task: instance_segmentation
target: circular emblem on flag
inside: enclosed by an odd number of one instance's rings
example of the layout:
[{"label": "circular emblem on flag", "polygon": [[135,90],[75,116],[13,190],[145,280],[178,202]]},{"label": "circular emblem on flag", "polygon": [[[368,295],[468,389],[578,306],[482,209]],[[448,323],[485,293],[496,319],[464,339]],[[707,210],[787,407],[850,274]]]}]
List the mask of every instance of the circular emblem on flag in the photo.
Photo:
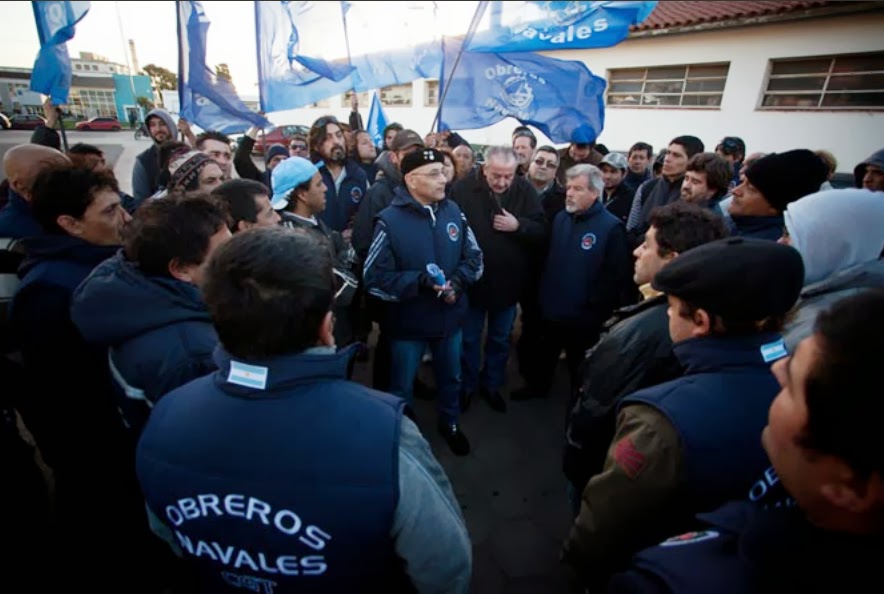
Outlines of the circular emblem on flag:
[{"label": "circular emblem on flag", "polygon": [[596,237],[594,233],[586,233],[581,239],[580,247],[584,250],[589,250],[595,245],[596,241]]},{"label": "circular emblem on flag", "polygon": [[361,200],[363,196],[363,193],[360,187],[353,187],[350,192],[351,201],[358,204]]},{"label": "circular emblem on flag", "polygon": [[453,242],[458,241],[460,232],[459,227],[454,223],[452,222],[447,224],[447,232],[449,239]]},{"label": "circular emblem on flag", "polygon": [[719,532],[711,530],[707,530],[705,531],[698,531],[690,532],[670,538],[660,544],[663,547],[669,547],[686,545],[714,539],[719,537]]}]

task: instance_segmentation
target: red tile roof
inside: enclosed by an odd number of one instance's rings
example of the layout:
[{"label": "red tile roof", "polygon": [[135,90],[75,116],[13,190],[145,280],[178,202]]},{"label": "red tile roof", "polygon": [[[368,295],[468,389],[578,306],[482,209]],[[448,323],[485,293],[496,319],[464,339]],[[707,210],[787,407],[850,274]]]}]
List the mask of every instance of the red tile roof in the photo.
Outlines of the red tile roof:
[{"label": "red tile roof", "polygon": [[640,31],[697,25],[738,19],[785,14],[835,4],[831,1],[724,1],[720,2],[700,1],[664,1],[659,2],[654,10],[642,24],[632,27],[632,31]]}]

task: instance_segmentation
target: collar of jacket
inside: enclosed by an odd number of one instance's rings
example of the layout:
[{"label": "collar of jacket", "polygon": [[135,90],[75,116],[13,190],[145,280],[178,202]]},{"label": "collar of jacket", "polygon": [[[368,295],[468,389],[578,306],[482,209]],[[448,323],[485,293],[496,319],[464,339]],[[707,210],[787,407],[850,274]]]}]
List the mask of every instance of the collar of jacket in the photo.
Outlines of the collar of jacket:
[{"label": "collar of jacket", "polygon": [[765,362],[761,347],[781,340],[780,333],[761,333],[749,336],[729,337],[707,336],[687,339],[674,345],[673,350],[676,357],[685,369],[685,375],[719,371],[727,369],[745,367],[768,367],[771,363]]},{"label": "collar of jacket", "polygon": [[266,371],[266,384],[263,391],[268,393],[278,388],[325,380],[346,380],[349,366],[351,361],[361,347],[357,342],[328,355],[312,349],[295,354],[278,356],[259,360],[244,362],[236,360],[220,345],[215,350],[213,357],[218,369],[215,375],[215,384],[228,393],[256,396],[261,390],[236,384],[229,381],[232,363],[243,364]]},{"label": "collar of jacket", "polygon": [[[415,209],[422,214],[427,215],[427,208],[415,199],[407,190],[403,185],[395,187],[394,196],[390,205]],[[435,210],[438,210],[438,205],[442,203],[441,201],[429,206]]]},{"label": "collar of jacket", "polygon": [[8,191],[8,200],[6,208],[18,211],[23,211],[29,213],[33,212],[32,211],[30,203],[22,196],[10,187]]},{"label": "collar of jacket", "polygon": [[629,305],[615,310],[610,318],[604,323],[604,329],[609,330],[615,325],[644,311],[659,306],[668,306],[666,295],[661,293],[659,295],[646,298],[636,304]]},{"label": "collar of jacket", "polygon": [[599,196],[593,204],[593,205],[584,211],[572,213],[571,216],[575,222],[590,218],[605,210],[602,200],[602,196]]},{"label": "collar of jacket", "polygon": [[[343,161],[343,170],[345,171],[344,182],[349,178],[353,178],[356,171],[362,173],[362,169],[359,163],[355,160],[348,157]],[[334,181],[336,178],[332,174],[325,162],[319,169],[320,172],[324,172]]]},{"label": "collar of jacket", "polygon": [[[802,289],[801,298],[805,299],[841,289],[844,285],[849,285],[860,279],[863,275],[868,273],[872,275],[884,275],[884,261],[879,259],[868,262],[855,265],[838,271],[826,278],[806,286]],[[870,283],[869,286],[871,286],[876,283]]]},{"label": "collar of jacket", "polygon": [[776,227],[781,231],[784,227],[784,219],[783,215],[764,216],[748,216],[732,215],[731,218],[734,224],[741,233],[752,233]]},{"label": "collar of jacket", "polygon": [[642,294],[643,300],[648,300],[658,296],[663,295],[663,293],[653,288],[650,282],[640,286],[639,289],[640,293]]},{"label": "collar of jacket", "polygon": [[21,243],[25,250],[26,257],[19,271],[19,276],[24,276],[29,270],[42,261],[53,260],[67,261],[94,267],[111,257],[121,248],[117,245],[96,245],[66,234],[46,234],[22,239]]}]

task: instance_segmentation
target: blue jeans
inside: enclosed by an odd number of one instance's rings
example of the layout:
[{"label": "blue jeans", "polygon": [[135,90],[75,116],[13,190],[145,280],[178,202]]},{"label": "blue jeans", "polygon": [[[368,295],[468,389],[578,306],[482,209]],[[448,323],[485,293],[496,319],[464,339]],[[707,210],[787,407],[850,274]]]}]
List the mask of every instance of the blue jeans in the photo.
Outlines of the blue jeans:
[{"label": "blue jeans", "polygon": [[413,383],[426,347],[429,346],[433,358],[432,362],[437,388],[437,408],[440,420],[447,422],[456,422],[459,414],[459,397],[461,385],[461,372],[460,363],[462,335],[460,331],[448,337],[422,340],[395,340],[391,341],[392,363],[390,392],[404,399],[409,405],[413,407]]},{"label": "blue jeans", "polygon": [[[475,391],[481,382],[481,386],[491,392],[499,390],[506,384],[506,369],[510,346],[509,340],[516,314],[516,305],[495,311],[470,307],[465,318],[463,334],[463,353],[461,361],[463,373],[463,386],[466,391]],[[487,316],[488,327],[484,350],[484,367],[480,370],[482,333],[485,325]]]}]

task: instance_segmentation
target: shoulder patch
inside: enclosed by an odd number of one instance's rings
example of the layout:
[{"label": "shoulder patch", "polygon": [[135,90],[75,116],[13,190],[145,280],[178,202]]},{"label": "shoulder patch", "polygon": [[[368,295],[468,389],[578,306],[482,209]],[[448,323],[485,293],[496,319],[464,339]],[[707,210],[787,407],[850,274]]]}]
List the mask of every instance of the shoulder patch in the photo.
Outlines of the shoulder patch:
[{"label": "shoulder patch", "polygon": [[701,542],[718,538],[720,535],[717,531],[709,530],[704,531],[697,531],[685,533],[681,535],[670,538],[660,544],[661,547],[670,547],[694,544]]},{"label": "shoulder patch", "polygon": [[613,458],[616,463],[630,479],[635,479],[644,467],[646,460],[646,456],[636,448],[632,439],[628,437],[620,440],[615,446]]}]

